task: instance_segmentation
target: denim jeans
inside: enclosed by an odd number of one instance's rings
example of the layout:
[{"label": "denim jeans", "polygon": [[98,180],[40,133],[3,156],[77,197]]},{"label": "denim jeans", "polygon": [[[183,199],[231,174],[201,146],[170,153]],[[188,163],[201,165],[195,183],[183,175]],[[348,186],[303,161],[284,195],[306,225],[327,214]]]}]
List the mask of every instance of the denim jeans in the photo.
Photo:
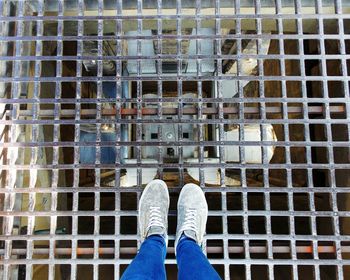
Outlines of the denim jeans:
[{"label": "denim jeans", "polygon": [[[166,274],[164,262],[166,255],[166,246],[164,238],[159,235],[152,235],[145,240],[142,244],[139,252],[122,276],[121,280],[133,280],[135,279],[150,280],[166,279]],[[210,279],[220,279],[219,275],[211,265],[202,251],[195,241],[183,235],[180,240],[177,246],[178,279],[183,280],[189,279],[194,280],[199,279],[203,280]]]}]

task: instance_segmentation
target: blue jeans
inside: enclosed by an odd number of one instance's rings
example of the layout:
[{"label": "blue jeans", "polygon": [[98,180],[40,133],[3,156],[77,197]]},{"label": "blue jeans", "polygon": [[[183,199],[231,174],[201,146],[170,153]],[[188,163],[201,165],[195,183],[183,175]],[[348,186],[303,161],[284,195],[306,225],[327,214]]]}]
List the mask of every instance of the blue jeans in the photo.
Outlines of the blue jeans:
[{"label": "blue jeans", "polygon": [[[159,235],[152,235],[145,240],[142,244],[139,252],[135,258],[123,274],[121,278],[123,280],[135,280],[133,279],[151,280],[166,279],[166,274],[164,262],[166,255],[166,246],[164,238]],[[219,275],[211,265],[202,251],[195,241],[183,235],[180,240],[177,246],[178,279],[189,279],[194,280],[199,279],[203,280],[210,279],[220,279]]]}]

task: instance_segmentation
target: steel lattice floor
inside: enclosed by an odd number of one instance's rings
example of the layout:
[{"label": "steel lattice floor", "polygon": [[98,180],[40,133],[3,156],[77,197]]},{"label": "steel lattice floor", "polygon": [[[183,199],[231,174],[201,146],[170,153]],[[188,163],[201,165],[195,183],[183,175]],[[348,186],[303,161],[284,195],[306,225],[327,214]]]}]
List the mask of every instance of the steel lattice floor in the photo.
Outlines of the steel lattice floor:
[{"label": "steel lattice floor", "polygon": [[349,151],[350,123],[349,79],[350,59],[350,2],[346,0],[280,0],[130,1],[44,0],[0,1],[0,108],[1,112],[0,273],[2,279],[118,279],[140,247],[137,224],[137,205],[143,188],[153,177],[167,181],[171,199],[169,218],[169,245],[166,263],[169,279],[176,278],[176,262],[173,249],[176,225],[176,204],[179,192],[185,183],[195,182],[203,188],[210,206],[206,239],[207,255],[223,279],[350,279],[350,162]]}]

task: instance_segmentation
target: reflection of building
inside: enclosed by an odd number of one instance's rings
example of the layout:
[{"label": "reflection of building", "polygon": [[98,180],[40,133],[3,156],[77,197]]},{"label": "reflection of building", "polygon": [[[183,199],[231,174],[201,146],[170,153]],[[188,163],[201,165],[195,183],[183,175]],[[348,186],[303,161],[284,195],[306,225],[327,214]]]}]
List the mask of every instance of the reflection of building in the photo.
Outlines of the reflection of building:
[{"label": "reflection of building", "polygon": [[[158,140],[170,144],[160,147],[156,145],[142,146],[140,155],[142,160],[150,163],[160,161],[176,162],[180,160],[186,162],[198,162],[199,154],[199,146],[192,144],[199,140],[199,126],[190,121],[198,118],[196,101],[199,97],[194,85],[195,91],[183,91],[181,97],[183,101],[178,103],[178,91],[173,89],[165,81],[161,83],[163,89],[162,96],[172,98],[176,101],[158,103],[157,85],[150,83],[143,85],[142,90],[135,88],[135,84],[124,82],[122,88],[121,97],[128,98],[142,97],[142,110],[157,109],[160,105],[164,112],[162,116],[169,122],[155,125],[151,122],[142,124],[141,139],[137,139],[138,130],[132,126],[126,127],[121,131],[121,139],[138,140],[157,144]],[[143,57],[139,60],[133,59],[128,60],[124,66],[123,74],[132,77],[141,75],[145,77],[160,73],[165,77],[170,77],[178,75],[188,76],[199,75],[203,77],[218,75],[217,60],[211,58],[215,51],[215,41],[209,37],[215,35],[215,30],[210,28],[193,29],[186,28],[181,31],[181,35],[201,38],[200,40],[184,39],[179,42],[171,37],[177,34],[176,30],[163,29],[162,35],[166,37],[161,40],[155,39],[157,30],[129,31],[125,35],[131,37],[146,37],[142,40],[127,40],[124,47],[130,57]],[[237,80],[222,80],[219,91],[217,82],[210,82],[201,95],[206,98],[216,98],[220,95],[224,98],[230,98],[238,94]],[[219,141],[219,126],[211,125],[202,130],[202,141]],[[96,156],[96,147],[82,147],[80,151],[80,163],[94,163]],[[95,125],[81,126],[81,141],[86,142],[94,142],[96,138]],[[250,146],[245,149],[248,156],[244,159],[248,162],[261,162],[261,150],[259,146]],[[101,148],[101,163],[115,163],[115,150],[113,146]],[[235,60],[225,59],[222,63],[222,74],[237,75],[237,64]],[[242,59],[241,68],[244,75],[251,75],[257,66],[257,59]],[[113,124],[101,130],[101,142],[112,142],[116,141]],[[224,40],[222,47],[223,56],[234,55],[237,51],[236,41]],[[257,53],[257,43],[255,39],[244,41],[242,54],[253,55]],[[103,83],[102,92],[102,97],[115,98],[116,89],[114,83]],[[134,148],[127,151],[124,147],[122,161],[128,163],[134,163],[139,152]],[[251,141],[260,141],[262,132],[259,126],[246,126]],[[129,186],[137,184],[136,168],[127,169],[124,183]],[[204,160],[216,162],[219,155],[218,148],[211,147],[206,150]],[[239,141],[237,128],[225,130],[224,141]],[[227,161],[240,161],[239,150],[227,148]],[[211,168],[206,182],[213,184],[218,184],[218,169]],[[116,70],[111,60],[108,64],[105,60],[103,65],[104,75],[112,75]],[[93,54],[97,52],[97,41],[85,45],[84,53]],[[115,55],[115,45],[104,43],[103,48],[104,55]],[[84,60],[84,64],[89,73],[96,73],[96,61],[90,61]],[[147,179],[145,179],[145,170],[142,183],[146,183],[157,175],[157,168],[147,170]],[[178,112],[186,109],[193,110],[192,114],[181,114],[182,125],[175,122],[179,117]],[[276,141],[271,125],[267,134],[267,141]],[[270,41],[264,39],[261,52],[267,53]],[[199,173],[192,169],[187,170],[194,179],[199,180]],[[143,116],[144,120],[153,120],[159,117],[155,114]],[[136,108],[137,104],[124,103],[124,108]],[[111,103],[103,103],[101,108],[116,107]],[[268,159],[271,159],[274,148],[270,146]],[[188,84],[196,84],[190,81],[183,81],[183,88]],[[178,142],[184,143],[181,148],[173,144]],[[203,103],[201,108],[209,108],[207,104]],[[179,56],[186,57],[179,61]],[[164,59],[156,59],[161,55]],[[197,58],[201,58],[199,65]],[[167,115],[167,111],[173,113]],[[246,81],[243,86],[248,85]]]}]

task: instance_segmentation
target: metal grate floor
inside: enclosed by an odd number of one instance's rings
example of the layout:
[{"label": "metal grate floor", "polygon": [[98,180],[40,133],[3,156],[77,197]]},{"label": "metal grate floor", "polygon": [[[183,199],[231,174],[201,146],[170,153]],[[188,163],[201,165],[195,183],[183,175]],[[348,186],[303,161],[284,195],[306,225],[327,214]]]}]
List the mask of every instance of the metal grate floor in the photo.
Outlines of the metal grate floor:
[{"label": "metal grate floor", "polygon": [[350,126],[349,72],[350,66],[350,2],[346,0],[278,0],[132,1],[43,0],[0,1],[0,109],[1,113],[0,264],[0,279],[118,279],[136,253],[140,243],[137,225],[137,206],[143,187],[155,177],[167,181],[171,199],[169,218],[169,245],[166,263],[169,279],[176,279],[176,263],[173,249],[176,225],[176,204],[179,192],[184,183],[195,182],[203,188],[209,204],[206,244],[208,257],[223,279],[350,279],[350,165],[349,148]]}]

